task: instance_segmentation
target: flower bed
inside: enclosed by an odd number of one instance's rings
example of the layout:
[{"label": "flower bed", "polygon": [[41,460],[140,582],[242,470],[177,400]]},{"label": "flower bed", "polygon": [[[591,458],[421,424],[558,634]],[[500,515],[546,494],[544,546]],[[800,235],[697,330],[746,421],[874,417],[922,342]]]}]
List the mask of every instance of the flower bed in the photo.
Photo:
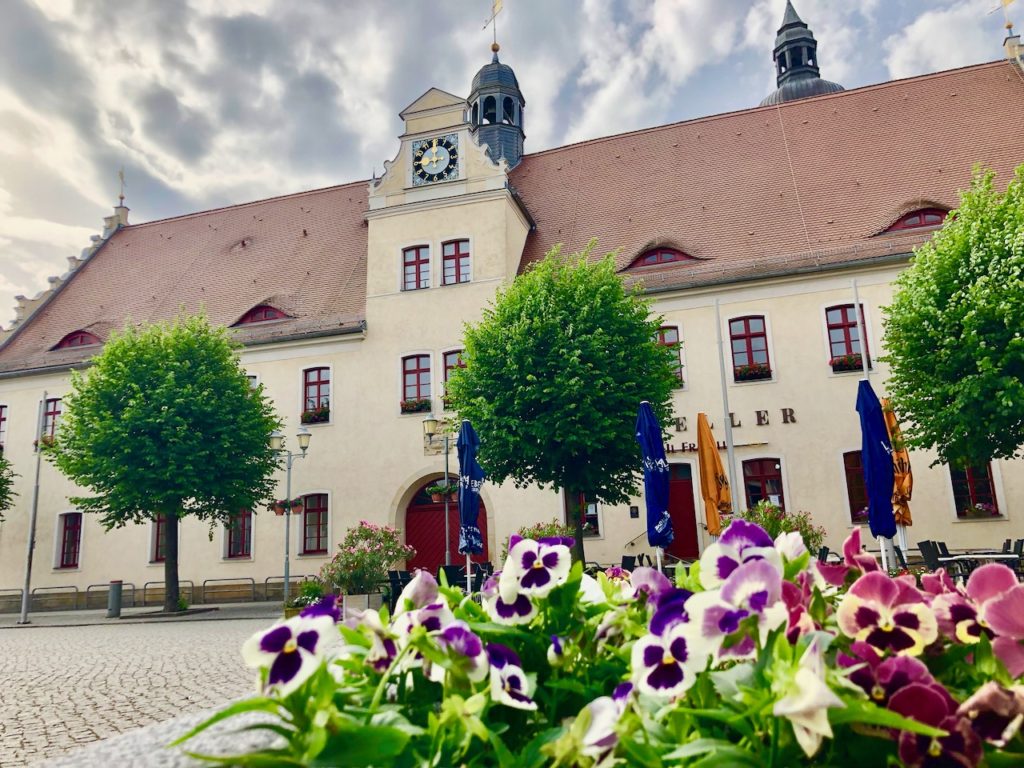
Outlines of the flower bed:
[{"label": "flower bed", "polygon": [[231,715],[251,710],[272,713],[281,747],[214,762],[233,765],[514,766],[797,766],[963,766],[1024,764],[1024,743],[1018,729],[1024,717],[1024,588],[1005,565],[983,565],[958,589],[944,572],[924,575],[919,589],[911,575],[890,578],[860,546],[859,528],[845,542],[843,564],[813,562],[795,531],[775,539],[751,522],[737,519],[688,571],[680,567],[675,585],[654,569],[614,570],[591,580],[570,559],[571,538],[512,539],[504,569],[487,581],[478,603],[455,588],[442,588],[421,570],[403,592],[394,611],[364,611],[341,620],[333,597],[252,637],[243,645],[243,658],[260,673],[261,696],[233,705],[189,734]]}]

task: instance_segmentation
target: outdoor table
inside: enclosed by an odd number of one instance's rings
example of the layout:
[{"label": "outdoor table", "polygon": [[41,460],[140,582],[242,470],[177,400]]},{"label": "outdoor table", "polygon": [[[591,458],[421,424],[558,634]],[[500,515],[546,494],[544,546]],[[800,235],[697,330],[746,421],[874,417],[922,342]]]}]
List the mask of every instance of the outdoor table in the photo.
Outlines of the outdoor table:
[{"label": "outdoor table", "polygon": [[982,560],[1003,561],[1001,560],[1014,561],[1021,559],[1019,555],[1012,553],[986,553],[981,552],[945,557],[941,556],[938,558],[939,562],[958,562]]}]

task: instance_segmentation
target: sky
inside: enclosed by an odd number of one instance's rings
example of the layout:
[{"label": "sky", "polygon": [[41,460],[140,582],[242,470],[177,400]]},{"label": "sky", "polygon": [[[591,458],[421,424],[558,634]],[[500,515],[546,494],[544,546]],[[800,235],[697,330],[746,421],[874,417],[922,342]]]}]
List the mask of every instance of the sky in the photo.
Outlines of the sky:
[{"label": "sky", "polygon": [[[490,60],[491,29],[483,30],[492,0],[0,0],[0,325],[13,320],[15,295],[35,296],[99,233],[119,194],[118,170],[123,167],[132,224],[237,203],[369,178],[398,151],[399,112],[431,86],[465,96],[475,71]],[[616,133],[754,106],[776,86],[771,52],[786,0],[506,0],[497,21],[501,60],[515,69],[525,101],[526,152]],[[998,0],[793,0],[818,40],[821,75],[848,88],[1002,58],[1003,20]],[[1024,19],[1023,2],[1010,6],[1010,17]]]}]

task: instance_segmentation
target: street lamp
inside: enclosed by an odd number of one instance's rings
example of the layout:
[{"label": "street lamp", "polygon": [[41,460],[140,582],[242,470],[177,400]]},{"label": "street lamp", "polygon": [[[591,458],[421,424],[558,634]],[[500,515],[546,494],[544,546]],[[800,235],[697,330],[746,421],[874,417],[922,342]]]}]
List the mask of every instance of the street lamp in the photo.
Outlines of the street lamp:
[{"label": "street lamp", "polygon": [[272,432],[270,436],[270,445],[271,449],[286,459],[286,502],[288,506],[285,512],[285,545],[283,603],[287,607],[289,594],[290,562],[291,473],[294,460],[305,458],[311,437],[310,431],[305,427],[301,427],[296,434],[297,442],[301,452],[296,454],[284,448],[284,435],[279,431]]},{"label": "street lamp", "polygon": [[[445,546],[445,565],[451,565],[451,556],[449,526],[449,507],[450,493],[444,493],[444,524]],[[431,412],[423,420],[423,429],[430,445],[434,438],[437,433],[439,421]],[[445,485],[449,485],[449,445],[450,435],[447,431],[443,434],[445,465]]]}]

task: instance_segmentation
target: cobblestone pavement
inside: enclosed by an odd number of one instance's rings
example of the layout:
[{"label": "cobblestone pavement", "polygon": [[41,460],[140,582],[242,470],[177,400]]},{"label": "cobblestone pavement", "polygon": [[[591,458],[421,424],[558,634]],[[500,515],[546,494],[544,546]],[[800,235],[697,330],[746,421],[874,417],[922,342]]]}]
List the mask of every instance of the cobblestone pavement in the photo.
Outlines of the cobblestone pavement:
[{"label": "cobblestone pavement", "polygon": [[269,623],[265,618],[226,621],[183,621],[125,625],[0,629],[0,767],[19,766],[67,752],[79,746],[155,722],[212,707],[254,691],[254,673],[244,667],[238,649],[246,638]]}]

